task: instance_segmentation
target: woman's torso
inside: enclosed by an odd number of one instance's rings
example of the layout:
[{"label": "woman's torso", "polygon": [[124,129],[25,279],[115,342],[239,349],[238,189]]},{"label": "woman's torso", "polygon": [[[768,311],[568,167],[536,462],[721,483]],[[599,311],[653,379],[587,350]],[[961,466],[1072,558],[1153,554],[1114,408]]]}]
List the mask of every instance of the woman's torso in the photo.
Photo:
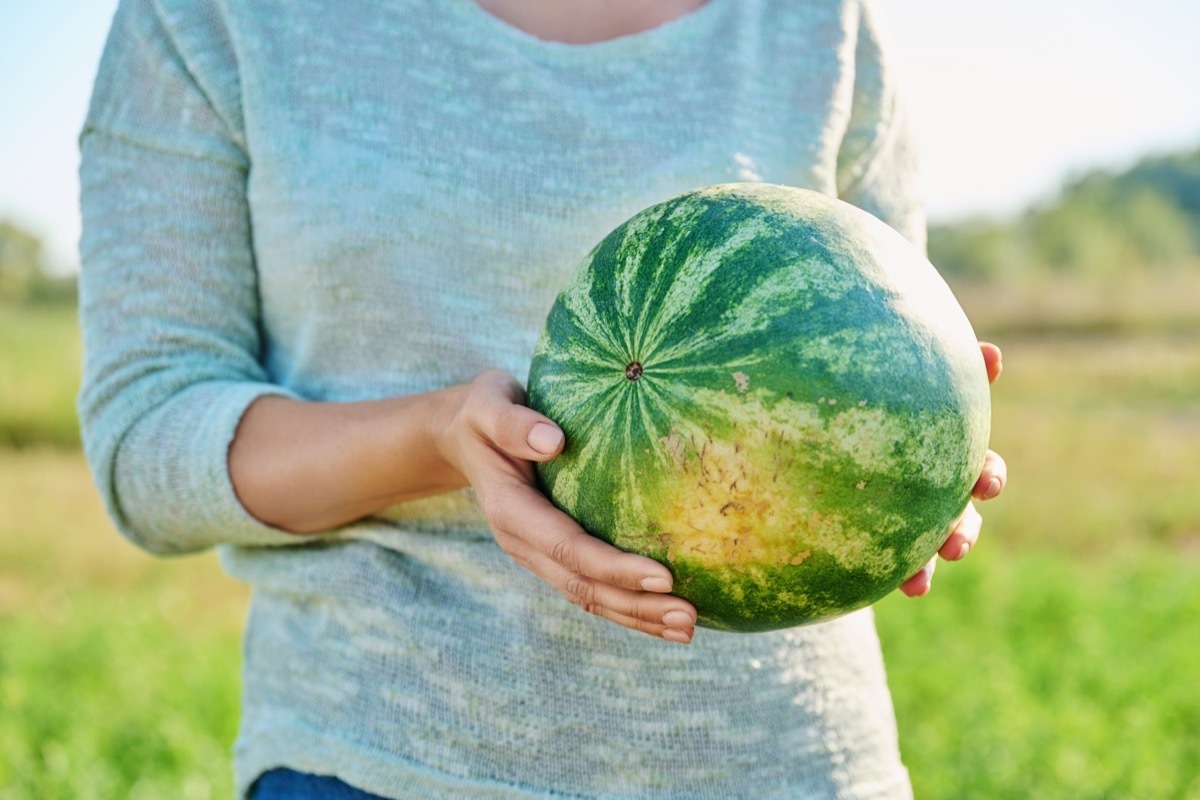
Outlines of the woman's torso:
[{"label": "woman's torso", "polygon": [[[272,0],[229,10],[237,58],[267,368],[275,381],[312,400],[348,400],[422,391],[468,380],[484,368],[501,367],[523,379],[545,313],[576,263],[607,231],[637,210],[688,188],[736,180],[771,181],[836,192],[838,148],[851,113],[857,6],[835,2],[800,4],[711,0],[695,12],[639,34],[583,46],[540,41],[464,0],[329,4]],[[814,628],[750,637],[702,631],[690,649],[669,645],[588,617],[514,565],[493,543],[468,491],[400,506],[308,548],[225,550],[226,567],[257,590],[247,636],[246,713],[238,748],[242,784],[275,762],[316,772],[329,763],[367,790],[404,796],[525,797],[554,790],[585,797],[900,796],[907,792],[870,612]]]}]

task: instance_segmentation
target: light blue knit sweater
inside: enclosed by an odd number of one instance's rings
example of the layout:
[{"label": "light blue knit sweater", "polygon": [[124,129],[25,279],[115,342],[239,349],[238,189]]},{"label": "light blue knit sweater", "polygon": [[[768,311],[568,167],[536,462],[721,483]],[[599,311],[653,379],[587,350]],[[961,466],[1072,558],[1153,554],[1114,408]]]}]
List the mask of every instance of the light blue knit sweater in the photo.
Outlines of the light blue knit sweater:
[{"label": "light blue knit sweater", "polygon": [[219,545],[228,571],[256,588],[246,639],[245,714],[235,753],[239,793],[274,765],[327,774],[391,797],[902,798],[910,794],[870,611],[819,626],[756,636],[700,631],[690,648],[669,644],[588,616],[519,568],[493,543],[468,490],[405,505],[313,541],[259,524],[238,503],[227,474],[226,452],[244,408],[264,392],[326,401],[371,398],[443,387],[499,366],[523,380],[536,336],[557,290],[585,252],[627,215],[685,189],[732,180],[761,180],[811,187],[862,205],[917,240],[923,236],[910,144],[870,11],[857,0],[712,0],[693,14],[641,34],[583,47],[542,42],[486,14],[471,0],[123,0],[106,50],[83,136],[82,314],[87,365],[80,405],[88,457],[112,515],[123,534],[155,553],[181,553]]}]

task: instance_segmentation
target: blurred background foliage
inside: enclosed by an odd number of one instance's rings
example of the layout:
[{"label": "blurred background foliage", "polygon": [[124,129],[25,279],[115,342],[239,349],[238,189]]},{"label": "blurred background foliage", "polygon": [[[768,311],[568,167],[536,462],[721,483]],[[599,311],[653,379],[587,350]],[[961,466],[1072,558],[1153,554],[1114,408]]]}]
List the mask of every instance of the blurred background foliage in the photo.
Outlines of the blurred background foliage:
[{"label": "blurred background foliage", "polygon": [[1058,196],[1031,208],[1013,219],[979,218],[930,226],[929,246],[931,259],[949,279],[1008,282],[1034,278],[1069,277],[1084,281],[1097,281],[1195,271],[1200,267],[1200,149],[1191,152],[1146,158],[1124,172],[1091,171],[1067,183]]},{"label": "blurred background foliage", "polygon": [[37,304],[71,304],[75,298],[75,278],[70,275],[64,276],[51,274],[46,267],[42,242],[33,234],[8,221],[0,220],[0,301],[12,304],[28,303]]}]

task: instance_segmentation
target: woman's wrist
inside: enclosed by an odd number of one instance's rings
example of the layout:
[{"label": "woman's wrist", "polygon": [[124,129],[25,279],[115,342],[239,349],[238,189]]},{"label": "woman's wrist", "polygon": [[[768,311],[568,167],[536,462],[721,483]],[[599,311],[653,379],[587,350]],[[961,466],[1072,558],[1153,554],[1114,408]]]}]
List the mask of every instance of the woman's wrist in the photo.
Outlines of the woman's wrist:
[{"label": "woman's wrist", "polygon": [[451,481],[462,487],[469,485],[469,481],[462,469],[462,437],[465,425],[464,416],[472,384],[459,384],[430,393],[429,413],[425,414],[424,436],[432,455],[431,459],[446,476],[446,480]]},{"label": "woman's wrist", "polygon": [[273,396],[262,397],[248,408],[229,451],[229,473],[237,495],[248,512],[263,522],[293,533],[316,533],[346,524],[395,504],[464,487],[467,479],[445,453],[453,452],[453,428],[465,393],[462,386],[415,395],[381,400],[344,403],[308,402]]}]

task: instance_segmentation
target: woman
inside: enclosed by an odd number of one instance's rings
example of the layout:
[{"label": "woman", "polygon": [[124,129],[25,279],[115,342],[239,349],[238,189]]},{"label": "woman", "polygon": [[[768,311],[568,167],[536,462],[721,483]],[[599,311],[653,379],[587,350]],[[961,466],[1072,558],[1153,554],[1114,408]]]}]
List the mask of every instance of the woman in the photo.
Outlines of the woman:
[{"label": "woman", "polygon": [[[255,587],[246,637],[245,711],[235,755],[240,795],[270,797],[905,797],[909,791],[870,610],[813,627],[746,637],[706,631],[693,647],[695,608],[672,594],[669,570],[591,539],[533,488],[531,464],[561,451],[562,431],[523,405],[520,386],[545,313],[574,265],[603,234],[637,210],[689,188],[732,180],[760,180],[815,188],[864,207],[923,245],[911,141],[870,8],[857,0],[800,3],[734,0],[557,4],[546,0],[391,0],[383,2],[124,0],[114,23],[82,138],[84,387],[80,404],[88,456],[113,518],[124,534],[154,553],[180,553],[218,546],[227,571]],[[960,558],[977,538],[980,519],[970,506],[941,553]],[[1003,462],[990,455],[976,496],[994,496],[1005,481]],[[932,564],[903,587],[912,596],[928,590]],[[999,372],[999,351],[983,347],[992,377]]]}]

